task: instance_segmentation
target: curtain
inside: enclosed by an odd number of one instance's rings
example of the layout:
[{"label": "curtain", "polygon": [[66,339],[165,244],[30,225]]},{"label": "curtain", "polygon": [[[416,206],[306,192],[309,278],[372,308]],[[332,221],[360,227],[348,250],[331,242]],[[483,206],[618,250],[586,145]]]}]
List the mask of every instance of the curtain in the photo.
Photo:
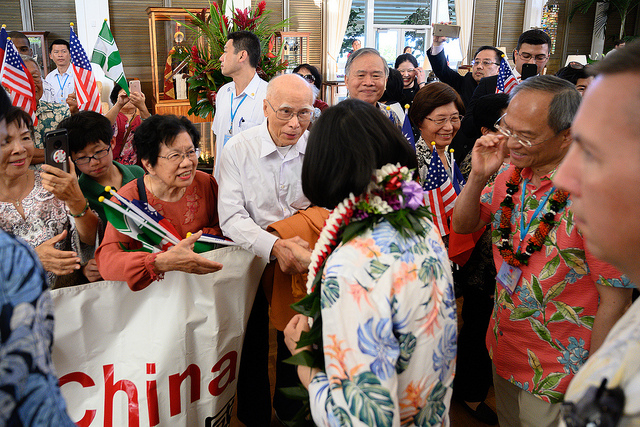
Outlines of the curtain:
[{"label": "curtain", "polygon": [[468,64],[472,58],[469,58],[469,44],[471,36],[473,16],[473,12],[474,0],[455,0],[455,4],[457,20],[457,24],[461,27],[459,41],[462,54],[462,62]]},{"label": "curtain", "polygon": [[325,0],[325,6],[326,10],[325,19],[326,24],[325,31],[325,38],[326,54],[323,59],[323,69],[325,73],[326,81],[336,80],[338,67],[337,60],[343,41],[351,9],[352,0]]}]

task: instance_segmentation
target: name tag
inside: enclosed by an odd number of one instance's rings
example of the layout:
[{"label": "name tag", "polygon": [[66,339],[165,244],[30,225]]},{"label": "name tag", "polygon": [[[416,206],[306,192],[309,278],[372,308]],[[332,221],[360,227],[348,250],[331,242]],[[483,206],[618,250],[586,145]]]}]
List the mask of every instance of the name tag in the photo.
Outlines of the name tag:
[{"label": "name tag", "polygon": [[501,267],[497,275],[497,280],[507,291],[511,295],[515,289],[520,279],[522,272],[519,268],[510,265],[506,262],[503,262]]}]

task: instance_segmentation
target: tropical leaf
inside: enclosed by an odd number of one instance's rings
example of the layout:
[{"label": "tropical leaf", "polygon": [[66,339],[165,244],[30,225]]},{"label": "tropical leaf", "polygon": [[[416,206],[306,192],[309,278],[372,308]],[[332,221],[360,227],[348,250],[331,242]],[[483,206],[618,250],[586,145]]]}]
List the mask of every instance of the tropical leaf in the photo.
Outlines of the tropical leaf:
[{"label": "tropical leaf", "polygon": [[565,321],[566,319],[561,311],[556,311],[549,319],[546,324],[554,322]]},{"label": "tropical leaf", "polygon": [[593,327],[595,317],[593,316],[588,315],[580,317],[580,318],[582,325],[590,329],[594,328]]},{"label": "tropical leaf", "polygon": [[564,394],[553,390],[542,390],[537,394],[543,395],[548,397],[550,401],[550,403],[558,403],[562,402],[564,398]]},{"label": "tropical leaf", "polygon": [[354,380],[346,379],[342,381],[343,394],[351,412],[353,414],[366,425],[374,426],[391,425],[393,420],[395,406],[388,390],[383,387],[376,375],[369,371],[367,371],[355,376]]},{"label": "tropical leaf", "polygon": [[396,363],[396,371],[399,375],[406,370],[409,364],[412,355],[415,350],[417,341],[416,337],[411,333],[406,334],[401,334],[398,338],[399,343],[400,347],[400,353],[398,359]]},{"label": "tropical leaf", "polygon": [[437,258],[429,256],[425,258],[418,272],[418,278],[426,285],[430,284],[433,279],[441,277],[444,273],[441,262]]},{"label": "tropical leaf", "polygon": [[567,212],[565,223],[565,228],[567,235],[571,235],[571,231],[572,232],[575,225],[574,216],[573,211],[569,209],[569,210],[565,211]]},{"label": "tropical leaf", "polygon": [[532,276],[533,280],[532,278],[531,288],[534,296],[540,307],[541,306],[542,306],[544,302],[544,298],[541,286],[540,285],[538,278],[536,276]]},{"label": "tropical leaf", "polygon": [[340,288],[338,283],[336,279],[332,278],[325,280],[321,287],[321,299],[320,297],[321,304],[321,308],[323,309],[331,307],[340,297]]},{"label": "tropical leaf", "polygon": [[338,423],[337,425],[344,426],[352,426],[353,424],[349,415],[346,410],[338,406],[332,405],[331,410],[335,419]]},{"label": "tropical leaf", "polygon": [[552,340],[550,330],[549,332],[548,328],[535,318],[530,317],[526,319],[530,322],[532,328],[539,338],[547,342],[553,346],[556,347]]},{"label": "tropical leaf", "polygon": [[[547,279],[551,277],[555,274],[560,263],[560,257],[561,256],[557,255],[550,260],[552,261],[547,262],[541,271],[539,275],[539,280],[543,280]],[[546,295],[545,298],[546,301]]]},{"label": "tropical leaf", "polygon": [[568,266],[574,270],[580,275],[584,275],[588,274],[588,267],[585,261],[585,254],[584,250],[575,248],[570,248],[572,249],[559,250],[560,255]]},{"label": "tropical leaf", "polygon": [[516,307],[515,309],[511,311],[510,318],[510,320],[521,320],[529,317],[539,310],[537,308],[531,309],[527,307]]},{"label": "tropical leaf", "polygon": [[539,385],[539,390],[551,390],[555,389],[561,380],[569,374],[563,373],[550,373],[549,375],[543,378]]},{"label": "tropical leaf", "polygon": [[420,408],[420,411],[414,416],[413,421],[416,426],[433,426],[442,425],[443,417],[444,413],[446,409],[444,402],[440,401],[429,401],[424,407]]},{"label": "tropical leaf", "polygon": [[577,325],[581,325],[581,322],[579,316],[571,306],[561,301],[551,301],[552,305],[553,303],[558,311],[561,312],[565,319],[572,323]]},{"label": "tropical leaf", "polygon": [[[563,292],[566,286],[567,282],[568,281],[564,280],[552,286],[547,292],[544,298],[543,305],[546,306],[548,302],[553,300]],[[557,259],[559,265],[559,257],[557,256],[553,259]]]},{"label": "tropical leaf", "polygon": [[389,267],[389,265],[381,262],[377,259],[373,259],[369,265],[368,274],[375,280],[379,279],[387,270]]},{"label": "tropical leaf", "polygon": [[543,370],[540,362],[538,357],[536,356],[534,352],[527,348],[528,358],[528,362],[530,366],[534,371],[534,376],[533,381],[534,385],[538,383],[543,374]]}]

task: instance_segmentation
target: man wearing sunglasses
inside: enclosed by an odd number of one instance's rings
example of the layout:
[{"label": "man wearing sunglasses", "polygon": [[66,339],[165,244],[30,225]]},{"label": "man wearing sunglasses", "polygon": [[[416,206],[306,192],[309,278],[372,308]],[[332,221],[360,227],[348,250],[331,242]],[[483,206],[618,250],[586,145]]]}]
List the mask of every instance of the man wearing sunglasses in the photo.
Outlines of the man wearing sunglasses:
[{"label": "man wearing sunglasses", "polygon": [[[100,218],[102,222],[102,234],[107,224],[107,220],[102,203],[98,201],[99,197],[111,198],[110,194],[105,191],[105,187],[109,186],[117,190],[127,183],[145,174],[141,167],[134,165],[123,165],[113,160],[113,148],[116,142],[112,140],[113,129],[109,120],[103,115],[90,111],[82,111],[65,119],[58,125],[58,129],[66,129],[68,134],[69,150],[76,169],[80,173],[78,183],[91,208]],[[91,259],[83,268],[83,273],[90,282],[102,280],[97,268],[95,259]]]},{"label": "man wearing sunglasses", "polygon": [[[492,228],[494,261],[497,269],[495,304],[485,339],[493,365],[493,377],[499,423],[506,426],[556,426],[560,419],[562,399],[571,379],[593,351],[601,345],[609,330],[624,312],[632,296],[629,281],[610,265],[598,260],[589,253],[574,220],[571,195],[554,186],[551,180],[572,143],[570,126],[582,98],[571,83],[553,76],[536,76],[523,82],[514,89],[507,111],[496,123],[497,135],[487,135],[477,140],[472,153],[472,169],[466,185],[456,201],[452,222],[454,230],[459,233],[471,233],[490,223]],[[505,143],[509,149],[511,165],[502,169],[492,184],[485,186],[489,178],[502,167],[505,154],[502,148]]]},{"label": "man wearing sunglasses", "polygon": [[[310,203],[302,191],[301,174],[308,133],[307,129],[314,111],[313,105],[314,97],[311,87],[304,78],[297,74],[285,74],[272,79],[268,85],[262,111],[266,119],[262,124],[242,132],[230,139],[223,151],[220,163],[220,176],[218,209],[221,227],[224,234],[245,249],[266,260],[277,260],[278,268],[289,274],[306,272],[306,266],[299,266],[286,244],[292,242],[308,247],[307,243],[298,237],[284,239],[266,230],[270,225],[294,216],[298,211],[308,208]],[[268,328],[269,320],[267,298],[276,293],[275,284],[273,294],[261,286],[258,290],[247,326],[241,360],[238,381],[238,419],[248,426],[269,425],[271,418],[271,409],[268,370]],[[292,418],[295,412],[289,414],[287,408],[295,408],[296,402],[282,402],[281,395],[275,393],[274,407],[278,416],[285,420]],[[290,376],[296,380],[292,385],[298,384],[295,368],[290,368]],[[283,334],[279,332],[282,347],[287,353]],[[281,375],[281,364],[276,371],[276,378],[279,383]],[[289,319],[281,324],[273,324],[279,329],[284,329]],[[276,313],[272,310],[272,321]]]}]

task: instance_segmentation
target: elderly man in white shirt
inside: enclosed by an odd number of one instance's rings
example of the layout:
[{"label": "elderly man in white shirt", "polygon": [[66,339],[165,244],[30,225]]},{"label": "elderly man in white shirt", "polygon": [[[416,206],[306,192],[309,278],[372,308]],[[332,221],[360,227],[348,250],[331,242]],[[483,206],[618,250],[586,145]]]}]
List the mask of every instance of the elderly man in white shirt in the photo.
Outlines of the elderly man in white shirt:
[{"label": "elderly man in white shirt", "polygon": [[[310,203],[303,193],[301,183],[301,172],[308,134],[307,130],[314,110],[313,106],[314,98],[311,86],[297,74],[286,74],[272,79],[267,88],[266,98],[263,102],[263,109],[266,121],[231,138],[221,153],[219,198],[218,205],[220,222],[224,235],[258,256],[273,260],[277,259],[281,269],[290,273],[306,271],[306,265],[299,265],[283,240],[265,230],[268,225],[292,216],[299,210],[309,207]],[[247,425],[268,425],[271,415],[267,360],[268,352],[268,308],[263,290],[259,289],[246,333],[238,382],[238,418]],[[308,246],[302,239],[294,238],[295,243]]]}]

